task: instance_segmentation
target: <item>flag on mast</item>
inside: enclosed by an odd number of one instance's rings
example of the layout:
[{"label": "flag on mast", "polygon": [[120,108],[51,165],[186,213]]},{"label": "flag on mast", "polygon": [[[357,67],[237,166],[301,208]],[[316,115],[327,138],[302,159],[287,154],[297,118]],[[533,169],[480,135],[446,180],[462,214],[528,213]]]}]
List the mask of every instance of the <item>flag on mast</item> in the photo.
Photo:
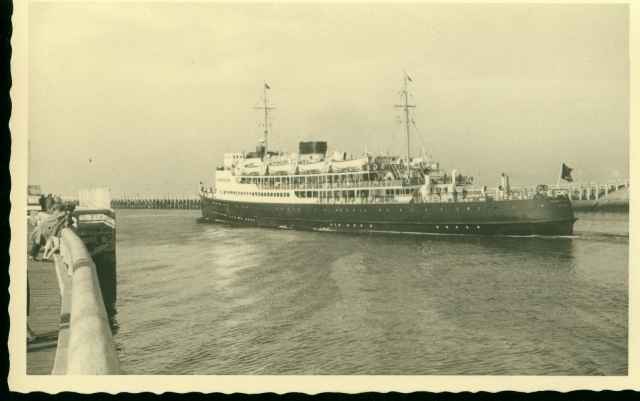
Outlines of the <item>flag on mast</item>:
[{"label": "flag on mast", "polygon": [[413,82],[412,78],[410,77],[408,73],[405,72],[406,78],[407,78],[409,82]]},{"label": "flag on mast", "polygon": [[269,85],[265,82],[264,85],[265,89],[271,89]]},{"label": "flag on mast", "polygon": [[561,179],[562,179],[568,182],[573,182],[573,179],[571,174],[573,170],[573,168],[571,168],[567,165],[564,163],[562,163],[561,175]]}]

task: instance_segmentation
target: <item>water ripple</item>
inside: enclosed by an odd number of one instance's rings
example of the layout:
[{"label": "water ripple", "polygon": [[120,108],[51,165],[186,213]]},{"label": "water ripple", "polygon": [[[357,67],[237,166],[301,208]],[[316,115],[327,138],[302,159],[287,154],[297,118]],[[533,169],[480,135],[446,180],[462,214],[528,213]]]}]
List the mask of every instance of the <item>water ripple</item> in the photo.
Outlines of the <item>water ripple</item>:
[{"label": "water ripple", "polygon": [[627,373],[628,308],[628,215],[580,215],[574,236],[567,238],[528,238],[355,236],[197,224],[195,211],[118,211],[118,332],[115,336],[124,371],[133,374],[433,374],[614,375]]}]

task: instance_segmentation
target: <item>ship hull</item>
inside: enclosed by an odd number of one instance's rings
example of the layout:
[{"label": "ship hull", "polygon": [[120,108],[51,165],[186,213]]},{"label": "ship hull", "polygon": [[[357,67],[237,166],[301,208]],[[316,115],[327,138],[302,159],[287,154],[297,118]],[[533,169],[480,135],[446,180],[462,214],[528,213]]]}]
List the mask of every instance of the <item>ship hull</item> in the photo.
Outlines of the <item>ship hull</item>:
[{"label": "ship hull", "polygon": [[569,199],[512,200],[508,201],[481,202],[394,204],[292,204],[241,202],[220,200],[203,197],[201,201],[202,209],[202,219],[206,222],[216,222],[237,225],[287,229],[353,233],[441,234],[448,235],[521,235],[564,236],[573,234],[573,226],[576,220]]}]

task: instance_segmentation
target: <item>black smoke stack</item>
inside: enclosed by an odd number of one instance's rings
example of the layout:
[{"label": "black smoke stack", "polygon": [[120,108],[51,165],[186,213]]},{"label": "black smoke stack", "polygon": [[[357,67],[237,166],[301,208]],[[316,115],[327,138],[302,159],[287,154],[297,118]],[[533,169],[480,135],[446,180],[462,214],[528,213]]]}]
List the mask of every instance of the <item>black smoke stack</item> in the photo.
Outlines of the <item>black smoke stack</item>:
[{"label": "black smoke stack", "polygon": [[319,154],[326,155],[327,149],[327,141],[307,141],[305,142],[299,142],[299,154],[302,155],[315,154]]}]

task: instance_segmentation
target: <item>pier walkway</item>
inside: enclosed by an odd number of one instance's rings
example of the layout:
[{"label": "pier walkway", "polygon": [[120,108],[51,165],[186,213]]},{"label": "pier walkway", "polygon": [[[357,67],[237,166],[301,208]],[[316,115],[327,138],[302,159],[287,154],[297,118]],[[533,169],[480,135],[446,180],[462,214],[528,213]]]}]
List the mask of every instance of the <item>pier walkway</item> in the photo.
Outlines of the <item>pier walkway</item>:
[{"label": "pier walkway", "polygon": [[27,345],[27,375],[48,375],[52,373],[56,351],[60,318],[61,299],[54,261],[37,261],[29,260],[27,268],[27,277],[30,289],[30,313],[28,321],[30,327],[37,334],[37,340]]}]

